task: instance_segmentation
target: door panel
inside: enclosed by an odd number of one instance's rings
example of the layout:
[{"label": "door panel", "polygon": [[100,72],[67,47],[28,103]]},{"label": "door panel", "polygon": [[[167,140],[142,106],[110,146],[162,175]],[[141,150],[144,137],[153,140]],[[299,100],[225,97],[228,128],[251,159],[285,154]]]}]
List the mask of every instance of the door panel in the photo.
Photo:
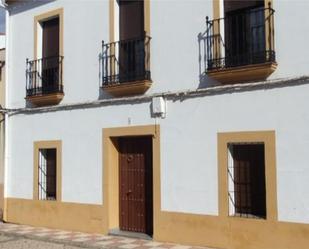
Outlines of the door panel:
[{"label": "door panel", "polygon": [[42,23],[43,32],[42,61],[42,92],[46,91],[47,93],[51,91],[58,85],[59,81],[59,18],[53,18],[53,19],[46,21]]},{"label": "door panel", "polygon": [[142,0],[135,1],[121,0],[120,2],[119,0],[120,16],[120,23],[119,21],[120,27],[120,40],[124,40],[140,38],[144,35],[144,1]]},{"label": "door panel", "polygon": [[153,197],[152,192],[152,137],[128,137],[126,138],[119,138],[119,181],[120,225],[121,230],[146,233],[152,235],[152,224],[153,214],[152,201]]},{"label": "door panel", "polygon": [[119,0],[120,19],[119,23],[120,39],[119,62],[120,63],[119,78],[119,82],[127,82],[132,81],[139,80],[139,77],[143,77],[145,73],[145,45],[144,18],[144,0]]}]

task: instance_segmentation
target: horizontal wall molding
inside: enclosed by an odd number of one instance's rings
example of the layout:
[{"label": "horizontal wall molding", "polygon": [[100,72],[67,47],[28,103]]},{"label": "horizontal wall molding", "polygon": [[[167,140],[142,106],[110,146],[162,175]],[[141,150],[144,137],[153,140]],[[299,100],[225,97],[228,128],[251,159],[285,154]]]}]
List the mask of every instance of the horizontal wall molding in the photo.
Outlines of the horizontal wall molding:
[{"label": "horizontal wall molding", "polygon": [[26,114],[50,112],[62,111],[78,109],[99,108],[99,107],[117,105],[134,104],[149,102],[155,97],[163,97],[169,100],[178,101],[182,101],[186,99],[200,97],[224,94],[230,94],[240,92],[245,92],[259,90],[267,90],[276,88],[289,87],[307,84],[309,84],[309,76],[303,76],[299,77],[295,77],[280,79],[251,83],[243,83],[227,85],[213,86],[199,89],[170,92],[164,92],[146,95],[117,98],[104,99],[93,101],[68,104],[63,104],[55,106],[38,107],[28,108],[17,108],[13,109],[7,108],[0,108],[0,113],[6,113],[10,116],[20,114]]}]

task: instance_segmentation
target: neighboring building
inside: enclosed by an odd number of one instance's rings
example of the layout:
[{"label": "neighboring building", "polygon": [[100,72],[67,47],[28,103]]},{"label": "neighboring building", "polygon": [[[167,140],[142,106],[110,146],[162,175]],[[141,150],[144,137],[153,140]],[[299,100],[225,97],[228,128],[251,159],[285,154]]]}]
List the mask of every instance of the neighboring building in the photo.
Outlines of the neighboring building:
[{"label": "neighboring building", "polygon": [[113,0],[71,1],[62,0],[34,1],[6,1],[8,11],[7,30],[7,69],[6,107],[9,112],[6,116],[5,185],[5,221],[9,222],[100,233],[128,231],[145,233],[157,240],[234,249],[307,249],[309,244],[309,172],[307,156],[309,150],[308,109],[309,84],[308,15],[309,4],[305,1],[233,1],[223,0],[133,1]]},{"label": "neighboring building", "polygon": [[[5,135],[4,130],[4,117],[3,113],[0,113],[0,218],[1,220],[3,216],[4,198],[4,139]],[[0,102],[1,108],[5,106],[5,35],[4,33],[0,33]]]}]

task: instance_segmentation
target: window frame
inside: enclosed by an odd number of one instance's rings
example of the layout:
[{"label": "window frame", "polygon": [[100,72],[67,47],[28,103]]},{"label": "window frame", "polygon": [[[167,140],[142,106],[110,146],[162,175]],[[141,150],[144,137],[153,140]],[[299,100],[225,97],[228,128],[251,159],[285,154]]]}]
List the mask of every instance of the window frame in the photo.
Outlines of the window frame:
[{"label": "window frame", "polygon": [[63,8],[59,8],[36,16],[34,18],[34,60],[40,59],[42,56],[42,41],[43,39],[42,34],[43,36],[42,29],[42,23],[51,19],[59,17],[59,56],[63,56],[64,55],[63,46],[63,36],[64,30],[63,26],[64,20],[63,15],[64,17],[63,11],[64,13]]},{"label": "window frame", "polygon": [[[33,159],[34,157],[33,172],[33,200],[57,202],[60,202],[62,197],[61,195],[62,193],[61,189],[62,185],[62,173],[61,175],[62,169],[62,141],[60,140],[51,140],[49,141],[38,141],[34,142]],[[43,200],[39,199],[39,154],[41,149],[56,149],[56,199],[54,200]]]},{"label": "window frame", "polygon": [[249,218],[236,216],[230,216],[229,208],[228,185],[228,146],[229,144],[238,143],[264,143],[265,169],[266,206],[266,218],[259,220],[268,221],[277,221],[278,217],[277,210],[277,190],[276,167],[276,142],[275,144],[276,136],[275,131],[252,131],[248,132],[221,132],[217,134],[218,166],[218,181],[219,203],[219,216],[230,217],[228,218],[239,219],[253,220]]},{"label": "window frame", "polygon": [[[228,182],[229,204],[229,216],[234,216],[248,218],[264,219],[267,215],[266,204],[266,195],[265,182],[266,178],[265,171],[265,147],[264,143],[258,143],[255,142],[251,143],[228,143],[228,163],[227,167],[228,175]],[[240,170],[240,165],[235,166],[235,151],[239,150],[238,146],[262,146],[263,156],[263,165],[258,165],[258,174],[253,174],[259,177],[263,177],[262,182],[258,186],[260,191],[263,192],[263,203],[265,203],[265,207],[263,204],[263,212],[266,212],[263,215],[253,214],[254,210],[256,211],[256,201],[252,201],[253,198],[256,197],[252,192],[253,189],[256,189],[256,186],[252,180],[252,176],[250,172],[254,172],[254,169],[251,169],[251,164],[249,169],[244,169],[244,171]],[[242,205],[243,201],[241,200],[245,200],[245,203],[250,206],[245,207]],[[245,188],[245,196],[243,196],[244,192],[239,190]],[[242,209],[247,209],[247,212],[242,212]],[[237,203],[240,205],[238,207]],[[237,210],[240,209],[240,211]]]}]

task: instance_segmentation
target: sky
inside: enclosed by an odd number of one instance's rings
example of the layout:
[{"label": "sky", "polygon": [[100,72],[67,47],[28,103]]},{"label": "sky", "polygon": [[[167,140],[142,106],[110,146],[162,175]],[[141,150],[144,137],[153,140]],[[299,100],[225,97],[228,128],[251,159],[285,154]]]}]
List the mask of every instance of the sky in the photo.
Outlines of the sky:
[{"label": "sky", "polygon": [[5,10],[1,8],[0,9],[0,32],[5,32]]}]

